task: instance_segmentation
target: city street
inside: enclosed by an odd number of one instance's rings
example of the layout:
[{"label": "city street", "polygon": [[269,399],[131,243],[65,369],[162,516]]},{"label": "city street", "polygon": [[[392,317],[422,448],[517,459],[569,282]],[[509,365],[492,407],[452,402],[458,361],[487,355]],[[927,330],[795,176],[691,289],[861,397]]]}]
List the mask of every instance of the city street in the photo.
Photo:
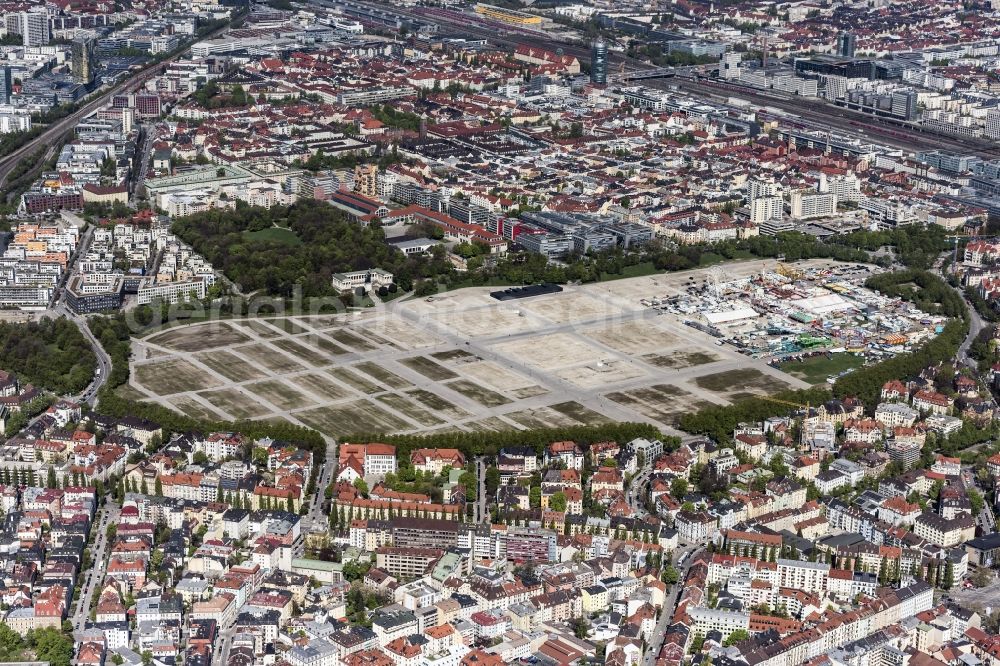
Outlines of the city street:
[{"label": "city street", "polygon": [[996,528],[996,520],[988,500],[989,494],[977,485],[974,471],[972,467],[964,467],[960,477],[966,492],[973,489],[977,490],[983,497],[985,501],[982,509],[975,519],[977,525],[980,529],[982,534],[990,534],[994,532]]},{"label": "city street", "polygon": [[151,123],[143,126],[142,133],[142,142],[137,163],[138,167],[138,173],[135,178],[130,179],[130,198],[132,205],[136,205],[136,193],[139,187],[143,185],[147,177],[150,163],[156,125]]},{"label": "city street", "polygon": [[629,505],[636,513],[638,518],[642,518],[646,516],[647,512],[645,508],[645,499],[647,491],[647,487],[652,472],[652,468],[645,468],[638,471],[634,477],[626,490],[626,500]]},{"label": "city street", "polygon": [[117,524],[119,519],[121,507],[108,496],[105,503],[98,511],[95,521],[94,532],[95,536],[94,541],[90,549],[92,563],[89,569],[82,570],[79,575],[82,579],[80,598],[77,601],[76,611],[71,619],[75,631],[83,629],[84,624],[88,618],[92,600],[102,581],[106,566],[106,552],[108,548],[107,529],[108,525]]},{"label": "city street", "polygon": [[308,499],[309,510],[306,515],[302,517],[300,525],[300,537],[293,549],[295,557],[303,557],[306,537],[313,530],[320,532],[329,530],[329,520],[323,509],[325,493],[326,489],[333,480],[337,465],[337,456],[336,442],[328,437],[327,441],[326,458],[318,474],[314,492]]},{"label": "city street", "polygon": [[211,664],[227,664],[231,647],[232,639],[235,633],[233,626],[230,625],[224,628],[220,626],[218,629],[218,638],[213,648]]},{"label": "city street", "polygon": [[[684,587],[684,582],[689,568],[698,555],[703,550],[704,546],[681,546],[673,555],[672,562],[680,574],[678,582],[672,586],[668,592],[659,618],[653,634],[653,640],[648,646],[643,658],[642,666],[653,666],[663,644],[667,628],[675,611],[680,594]],[[677,563],[683,558],[683,564],[677,568]]]},{"label": "city street", "polygon": [[[704,545],[682,545],[672,554],[671,562],[679,572],[679,581],[668,590],[662,611],[653,634],[653,642],[648,646],[643,658],[642,666],[653,666],[662,646],[666,631],[675,610],[688,570],[700,551],[704,550]],[[639,470],[626,490],[626,500],[640,518],[646,516],[645,501],[649,481],[653,471],[651,466]],[[685,440],[690,441],[697,438],[686,435]]]},{"label": "city street", "polygon": [[486,487],[485,478],[488,467],[486,463],[486,457],[480,456],[475,459],[476,460],[478,483],[479,486],[473,521],[475,523],[485,523],[489,522],[490,516],[488,509],[488,499],[486,496]]}]

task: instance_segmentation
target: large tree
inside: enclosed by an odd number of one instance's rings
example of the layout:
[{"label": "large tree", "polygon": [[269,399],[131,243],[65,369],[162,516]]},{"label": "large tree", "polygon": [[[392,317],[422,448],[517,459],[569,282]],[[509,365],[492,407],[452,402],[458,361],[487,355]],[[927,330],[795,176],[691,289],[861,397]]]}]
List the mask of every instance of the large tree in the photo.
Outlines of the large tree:
[{"label": "large tree", "polygon": [[531,508],[539,508],[541,505],[541,488],[538,486],[532,486],[529,490],[529,503]]},{"label": "large tree", "polygon": [[0,323],[0,368],[16,374],[23,383],[30,383],[40,388],[51,390],[57,393],[76,393],[86,387],[93,377],[96,365],[96,358],[89,343],[75,323],[65,318],[54,319],[46,317],[37,322],[19,323]]},{"label": "large tree", "polygon": [[39,661],[48,661],[51,666],[70,666],[73,656],[73,650],[74,642],[72,637],[68,636],[58,629],[51,627],[30,631],[28,641],[32,646]]},{"label": "large tree", "polygon": [[498,468],[494,466],[487,467],[485,478],[487,496],[494,497],[501,483],[501,476]]}]

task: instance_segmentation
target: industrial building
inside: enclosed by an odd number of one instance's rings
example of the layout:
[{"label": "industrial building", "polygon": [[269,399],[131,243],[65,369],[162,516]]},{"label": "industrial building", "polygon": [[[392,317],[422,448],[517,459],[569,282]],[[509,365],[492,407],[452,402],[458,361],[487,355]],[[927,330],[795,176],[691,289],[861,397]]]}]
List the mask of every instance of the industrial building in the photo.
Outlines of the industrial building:
[{"label": "industrial building", "polygon": [[807,58],[799,58],[795,60],[794,69],[800,73],[810,73],[841,76],[847,78],[853,78],[876,79],[876,61],[868,59],[859,59],[828,55],[814,55]]},{"label": "industrial building", "polygon": [[917,116],[917,92],[912,89],[897,89],[887,93],[883,93],[857,89],[847,91],[847,96],[833,101],[837,104],[855,110],[882,116],[890,116],[905,120],[915,120]]}]

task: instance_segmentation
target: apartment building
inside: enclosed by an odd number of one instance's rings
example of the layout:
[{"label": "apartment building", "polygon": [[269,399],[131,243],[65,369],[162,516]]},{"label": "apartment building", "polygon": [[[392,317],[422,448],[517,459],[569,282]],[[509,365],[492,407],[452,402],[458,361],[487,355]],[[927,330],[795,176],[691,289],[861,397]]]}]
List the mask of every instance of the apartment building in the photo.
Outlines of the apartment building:
[{"label": "apartment building", "polygon": [[914,520],[913,532],[920,538],[942,547],[953,547],[961,544],[975,537],[975,522],[970,514],[961,514],[950,520],[930,511],[926,511]]},{"label": "apartment building", "polygon": [[801,590],[826,590],[830,566],[824,563],[801,561],[795,560],[777,559],[777,583],[780,587]]},{"label": "apartment building", "polygon": [[408,579],[420,577],[426,574],[435,562],[440,559],[443,553],[441,549],[412,547],[384,546],[376,550],[376,567],[398,577]]},{"label": "apartment building", "polygon": [[887,428],[904,427],[912,427],[920,415],[916,410],[906,405],[897,403],[882,403],[877,406],[875,413],[875,420]]},{"label": "apartment building", "polygon": [[790,196],[789,214],[794,219],[807,219],[827,217],[837,214],[837,196],[831,193],[822,193],[811,191],[795,190]]},{"label": "apartment building", "polygon": [[377,611],[372,618],[372,629],[376,635],[379,647],[384,647],[398,638],[406,637],[418,631],[418,624],[416,616],[409,610],[399,610]]},{"label": "apartment building", "polygon": [[693,630],[703,636],[715,631],[721,632],[724,641],[736,630],[749,631],[750,625],[750,616],[746,613],[726,610],[698,607],[687,610],[691,619]]},{"label": "apartment building", "polygon": [[680,539],[689,543],[703,543],[711,538],[716,531],[717,520],[707,513],[699,511],[694,512],[682,511],[677,514],[675,521],[675,526],[678,531]]},{"label": "apartment building", "polygon": [[410,454],[411,466],[416,470],[437,475],[447,468],[465,468],[465,457],[458,449],[417,449]]}]

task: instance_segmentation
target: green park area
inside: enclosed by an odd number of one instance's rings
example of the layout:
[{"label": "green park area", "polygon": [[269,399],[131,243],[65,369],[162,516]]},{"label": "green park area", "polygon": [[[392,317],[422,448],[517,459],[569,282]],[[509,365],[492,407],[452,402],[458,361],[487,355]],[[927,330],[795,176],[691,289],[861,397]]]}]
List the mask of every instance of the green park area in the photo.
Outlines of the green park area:
[{"label": "green park area", "polygon": [[783,362],[779,367],[782,371],[812,384],[824,383],[828,377],[838,374],[846,370],[851,370],[861,367],[865,361],[862,357],[847,353],[823,354],[801,359],[796,359]]},{"label": "green park area", "polygon": [[303,242],[293,230],[284,227],[274,226],[259,230],[244,232],[244,236],[250,240],[261,241],[269,241],[291,245],[299,245]]}]

